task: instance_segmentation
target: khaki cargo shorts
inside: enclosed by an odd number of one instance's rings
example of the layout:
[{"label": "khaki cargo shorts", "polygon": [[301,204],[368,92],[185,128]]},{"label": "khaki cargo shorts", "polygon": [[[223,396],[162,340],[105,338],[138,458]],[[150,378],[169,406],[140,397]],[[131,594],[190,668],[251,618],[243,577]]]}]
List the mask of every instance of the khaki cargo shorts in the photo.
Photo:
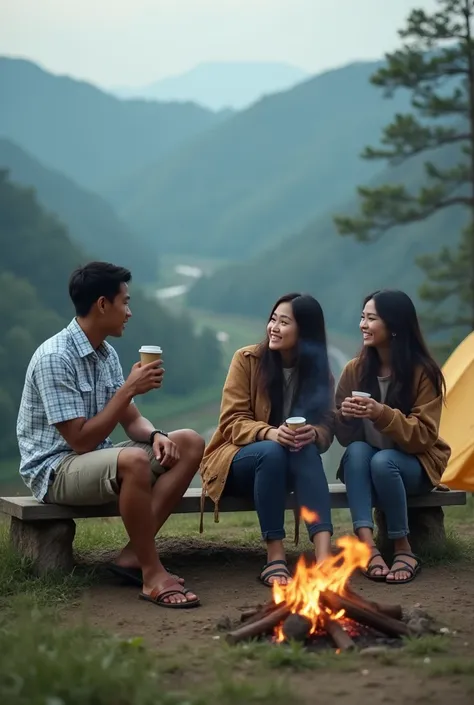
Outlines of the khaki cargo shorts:
[{"label": "khaki cargo shorts", "polygon": [[144,449],[150,458],[151,468],[151,484],[154,485],[158,477],[166,471],[158,462],[155,457],[152,448],[149,444],[127,441],[108,448],[79,455],[75,453],[66,456],[55,470],[53,482],[50,486],[45,499],[47,503],[82,506],[107,504],[116,500],[118,495],[117,468],[119,454],[124,448],[135,447]]}]

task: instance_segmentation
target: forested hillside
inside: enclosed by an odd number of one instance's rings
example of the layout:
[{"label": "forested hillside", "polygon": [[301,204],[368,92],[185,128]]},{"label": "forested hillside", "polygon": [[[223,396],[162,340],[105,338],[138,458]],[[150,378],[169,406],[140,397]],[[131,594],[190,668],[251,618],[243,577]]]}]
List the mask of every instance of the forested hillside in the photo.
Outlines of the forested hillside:
[{"label": "forested hillside", "polygon": [[13,181],[22,185],[34,187],[38,200],[45,209],[58,216],[67,227],[72,239],[89,253],[99,259],[112,260],[122,263],[131,269],[137,280],[156,282],[158,267],[158,258],[149,257],[148,249],[135,238],[128,227],[118,217],[109,203],[99,196],[82,188],[66,176],[52,169],[48,169],[17,145],[5,139],[0,139],[0,169],[8,170]]},{"label": "forested hillside", "polygon": [[[90,258],[70,240],[66,229],[57,219],[46,213],[38,203],[32,190],[20,187],[11,182],[5,170],[0,175],[0,282],[2,286],[0,345],[0,457],[10,457],[16,450],[15,429],[16,415],[27,364],[35,348],[45,339],[67,324],[74,314],[67,292],[68,277],[73,269]],[[141,344],[160,343],[167,361],[165,388],[168,393],[183,394],[211,384],[220,370],[220,350],[214,335],[206,331],[199,337],[195,336],[187,318],[174,318],[154,302],[145,298],[135,286],[132,290],[132,309],[134,313],[123,339],[118,341],[116,346],[121,356],[125,374],[138,358],[138,349]]]},{"label": "forested hillside", "polygon": [[82,186],[100,192],[165,155],[181,144],[225,118],[221,115],[191,103],[164,103],[120,100],[87,83],[48,73],[32,62],[0,57],[0,135],[14,141],[43,163],[69,176]]},{"label": "forested hillside", "polygon": [[[356,202],[346,201],[286,239],[279,245],[241,265],[223,268],[210,277],[201,279],[189,293],[190,304],[221,312],[245,314],[251,312],[265,316],[276,297],[289,290],[305,290],[319,298],[324,307],[328,325],[331,329],[350,334],[356,330],[363,296],[376,288],[391,287],[403,288],[417,299],[417,291],[424,277],[414,261],[418,255],[436,251],[450,240],[454,243],[466,221],[466,214],[461,208],[440,212],[425,221],[392,230],[376,243],[366,244],[338,235],[333,219],[333,214],[349,214],[355,210]],[[420,157],[382,172],[371,184],[402,183],[415,192],[422,182],[424,158]],[[449,168],[459,160],[459,148],[451,146],[440,150],[432,156],[440,168]]]},{"label": "forested hillside", "polygon": [[351,65],[319,75],[283,93],[267,97],[175,151],[170,156],[128,179],[128,187],[120,191],[119,213],[153,246],[159,245],[166,252],[243,259],[277,243],[281,238],[304,227],[309,221],[340,203],[358,184],[371,179],[381,166],[359,159],[361,146],[372,141],[396,110],[402,110],[407,106],[406,96],[401,92],[394,101],[386,101],[369,81],[370,74],[381,64],[371,62]]}]

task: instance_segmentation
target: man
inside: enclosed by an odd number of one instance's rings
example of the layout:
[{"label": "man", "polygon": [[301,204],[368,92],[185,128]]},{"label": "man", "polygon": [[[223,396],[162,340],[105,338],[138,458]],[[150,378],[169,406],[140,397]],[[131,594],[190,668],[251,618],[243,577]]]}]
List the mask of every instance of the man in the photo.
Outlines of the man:
[{"label": "man", "polygon": [[[204,450],[204,440],[192,430],[180,430],[167,434],[154,428],[140,413],[133,402],[133,397],[161,387],[164,372],[161,361],[143,365],[136,363],[125,381],[117,354],[105,338],[122,336],[131,314],[128,284],[132,277],[128,270],[108,263],[93,262],[73,272],[69,284],[69,292],[77,315],[66,328],[42,344],[34,354],[28,368],[17,421],[17,434],[21,457],[20,474],[38,501],[69,505],[98,505],[118,499],[119,511],[130,539],[111,568],[118,573],[138,576],[143,585],[140,597],[161,606],[179,608],[200,605],[196,595],[183,587],[182,580],[169,574],[162,564],[156,551],[154,537],[188,487],[199,466]],[[108,437],[120,423],[131,441],[114,446]]]}]

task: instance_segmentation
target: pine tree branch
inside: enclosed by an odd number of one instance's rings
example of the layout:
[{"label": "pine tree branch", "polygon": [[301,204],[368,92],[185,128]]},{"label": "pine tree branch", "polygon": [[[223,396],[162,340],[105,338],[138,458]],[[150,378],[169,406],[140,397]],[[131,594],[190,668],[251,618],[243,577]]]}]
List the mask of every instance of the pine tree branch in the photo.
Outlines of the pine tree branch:
[{"label": "pine tree branch", "polygon": [[421,123],[411,114],[397,114],[393,122],[384,129],[381,141],[381,145],[387,145],[386,149],[366,147],[361,156],[366,160],[385,159],[394,164],[398,164],[420,153],[438,148],[445,145],[471,141],[471,133],[467,131],[460,132],[455,128],[425,125]]}]

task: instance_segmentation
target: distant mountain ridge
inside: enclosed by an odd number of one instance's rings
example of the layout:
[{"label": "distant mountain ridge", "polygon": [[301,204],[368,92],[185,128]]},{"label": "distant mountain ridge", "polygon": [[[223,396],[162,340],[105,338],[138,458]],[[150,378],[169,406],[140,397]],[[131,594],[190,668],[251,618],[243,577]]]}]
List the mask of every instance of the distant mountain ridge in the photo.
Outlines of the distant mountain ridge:
[{"label": "distant mountain ridge", "polygon": [[114,261],[130,268],[137,279],[141,281],[156,281],[158,264],[156,259],[148,257],[144,247],[138,241],[132,246],[133,238],[129,229],[117,216],[110,205],[97,195],[81,188],[70,179],[55,170],[48,169],[18,146],[7,140],[0,138],[0,170],[7,169],[13,182],[34,188],[39,202],[44,208],[55,215],[67,226],[70,238],[90,255],[108,261]]},{"label": "distant mountain ridge", "polygon": [[150,100],[175,101],[192,101],[213,110],[230,108],[239,110],[247,107],[265,95],[286,90],[309,77],[308,73],[298,67],[279,62],[205,62],[184,73],[165,78],[144,86],[136,87],[120,87],[110,90],[117,96],[127,98],[142,98]]},{"label": "distant mountain ridge", "polygon": [[116,205],[119,212],[151,245],[158,240],[163,251],[243,259],[274,244],[289,234],[295,232],[345,198],[357,184],[372,178],[380,168],[380,164],[361,160],[359,156],[364,144],[371,143],[396,111],[404,111],[409,105],[408,93],[400,91],[393,100],[386,100],[368,79],[383,62],[363,62],[326,72],[302,83],[288,91],[267,97],[198,137],[126,182]]},{"label": "distant mountain ridge", "polygon": [[43,163],[69,176],[82,186],[100,192],[122,178],[142,169],[145,165],[156,162],[177,147],[223,120],[224,116],[190,103],[183,104],[120,100],[85,82],[51,74],[30,61],[0,57],[0,135],[18,144]]}]

